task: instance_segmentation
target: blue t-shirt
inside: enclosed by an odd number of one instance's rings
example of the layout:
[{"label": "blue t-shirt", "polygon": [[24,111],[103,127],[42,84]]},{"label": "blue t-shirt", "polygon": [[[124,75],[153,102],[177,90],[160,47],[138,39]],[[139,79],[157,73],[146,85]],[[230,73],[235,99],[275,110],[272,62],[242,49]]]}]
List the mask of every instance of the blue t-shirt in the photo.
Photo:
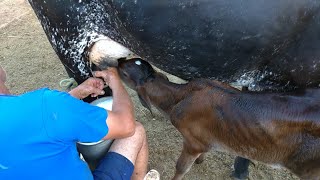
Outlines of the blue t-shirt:
[{"label": "blue t-shirt", "polygon": [[76,141],[87,142],[95,142],[101,140],[108,132],[108,128],[106,123],[107,113],[105,109],[83,102],[74,98],[67,93],[50,90],[45,88],[17,96],[12,96],[0,95],[0,179],[9,180],[20,180],[24,179],[29,180],[47,180],[60,180],[64,179],[73,180],[82,180],[93,179],[90,170],[85,162],[79,158],[76,148]]}]

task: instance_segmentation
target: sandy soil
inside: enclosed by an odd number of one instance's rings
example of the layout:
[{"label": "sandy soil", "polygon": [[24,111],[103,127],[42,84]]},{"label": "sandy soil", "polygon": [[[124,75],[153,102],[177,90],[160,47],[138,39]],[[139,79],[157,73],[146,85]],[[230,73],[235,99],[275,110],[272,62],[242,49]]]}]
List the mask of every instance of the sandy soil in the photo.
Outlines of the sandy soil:
[{"label": "sandy soil", "polygon": [[[25,0],[0,0],[0,64],[6,69],[9,76],[7,84],[14,94],[19,94],[42,87],[47,87],[62,90],[59,86],[60,80],[68,77],[63,67],[48,41],[33,11],[29,5]],[[170,121],[156,112],[154,117],[145,109],[141,106],[134,91],[129,90],[131,96],[135,102],[136,114],[137,119],[144,124],[147,132],[150,149],[150,155],[149,166],[159,171],[163,180],[169,179],[174,175],[175,163],[180,153],[182,144],[182,138],[175,128],[171,125]],[[204,163],[198,165],[194,165],[185,178],[190,180],[211,179],[230,179],[229,175],[231,174],[233,161],[234,157],[227,154],[213,151],[209,153]],[[250,165],[250,175],[249,179],[296,179],[296,177],[285,170],[276,170],[259,163]],[[171,79],[178,81],[175,77],[170,76]]]}]

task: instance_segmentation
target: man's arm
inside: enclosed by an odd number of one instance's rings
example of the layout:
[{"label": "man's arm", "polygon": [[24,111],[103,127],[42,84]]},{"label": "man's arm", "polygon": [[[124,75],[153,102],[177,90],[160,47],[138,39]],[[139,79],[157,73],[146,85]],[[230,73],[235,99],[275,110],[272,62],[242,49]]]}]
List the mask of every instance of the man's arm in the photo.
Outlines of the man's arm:
[{"label": "man's arm", "polygon": [[[106,121],[109,130],[107,135],[102,139],[115,139],[127,137],[132,136],[135,132],[135,122],[133,106],[131,99],[128,94],[123,85],[119,76],[116,68],[110,68],[103,71],[96,71],[94,75],[103,79],[112,90],[113,94],[113,102],[112,111],[108,111],[108,115]],[[103,88],[104,84],[102,80],[98,78],[89,78],[84,82],[77,87],[70,91],[69,94],[79,99],[82,99],[90,95],[94,97],[104,94]]]},{"label": "man's arm", "polygon": [[106,122],[108,126],[109,130],[108,134],[102,139],[114,139],[127,137],[132,136],[135,132],[135,121],[133,105],[132,101],[124,87],[121,81],[116,68],[109,68],[105,71],[99,71],[95,72],[95,76],[103,78],[112,90],[113,94],[113,102],[112,111],[108,111],[108,116]]}]

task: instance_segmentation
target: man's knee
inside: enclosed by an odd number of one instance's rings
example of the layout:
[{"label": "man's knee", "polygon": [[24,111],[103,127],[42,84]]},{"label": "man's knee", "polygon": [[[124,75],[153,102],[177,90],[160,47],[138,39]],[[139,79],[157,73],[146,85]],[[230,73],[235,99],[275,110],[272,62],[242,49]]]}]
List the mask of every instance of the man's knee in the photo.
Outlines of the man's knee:
[{"label": "man's knee", "polygon": [[134,165],[137,157],[137,156],[141,150],[142,147],[146,147],[146,141],[147,141],[146,137],[146,133],[144,128],[142,124],[138,122],[136,122],[135,131],[134,135],[126,138],[118,139],[114,140],[114,141],[109,151],[118,153],[130,160]]},{"label": "man's knee", "polygon": [[136,124],[135,130],[144,134],[146,133],[144,127],[140,122],[136,121],[135,125]]},{"label": "man's knee", "polygon": [[135,131],[135,135],[138,135],[143,138],[146,138],[146,132],[143,126],[140,122],[136,121]]},{"label": "man's knee", "polygon": [[1,67],[1,64],[0,66],[0,81],[4,83],[6,82],[6,74],[5,70]]}]

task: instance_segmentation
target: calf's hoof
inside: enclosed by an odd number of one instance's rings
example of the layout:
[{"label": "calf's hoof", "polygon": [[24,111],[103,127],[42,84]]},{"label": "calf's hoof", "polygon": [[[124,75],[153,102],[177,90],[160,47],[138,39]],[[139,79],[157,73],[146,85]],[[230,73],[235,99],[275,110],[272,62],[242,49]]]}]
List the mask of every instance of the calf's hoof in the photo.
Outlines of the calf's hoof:
[{"label": "calf's hoof", "polygon": [[232,177],[235,179],[247,179],[249,175],[249,173],[248,169],[250,162],[250,160],[240,157],[236,157],[234,164],[234,171],[232,173]]},{"label": "calf's hoof", "polygon": [[201,154],[195,161],[196,164],[201,164],[203,162],[205,158],[205,154]]}]

